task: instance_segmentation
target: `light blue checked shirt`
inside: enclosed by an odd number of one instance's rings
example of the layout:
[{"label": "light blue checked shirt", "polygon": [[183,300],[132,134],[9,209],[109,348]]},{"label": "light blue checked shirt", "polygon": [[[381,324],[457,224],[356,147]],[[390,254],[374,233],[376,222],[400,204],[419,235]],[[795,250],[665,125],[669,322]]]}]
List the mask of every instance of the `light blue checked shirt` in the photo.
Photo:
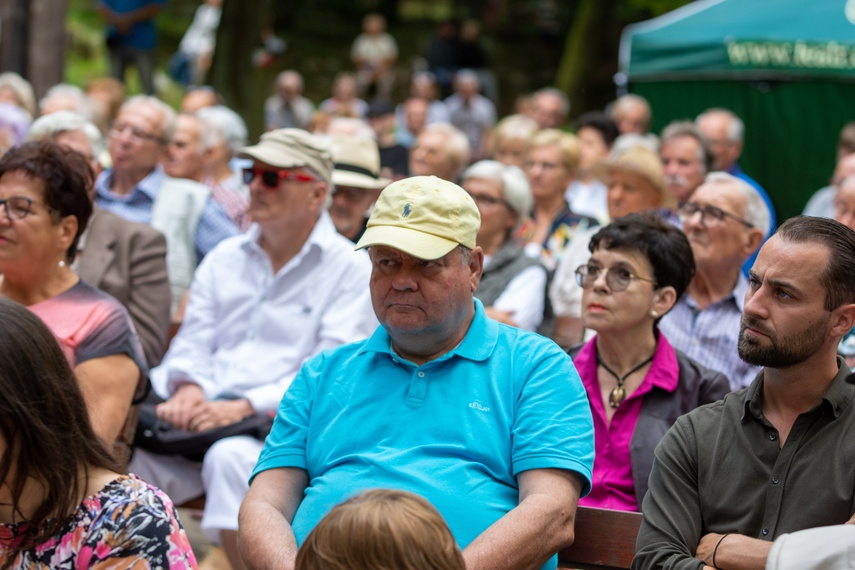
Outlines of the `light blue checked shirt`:
[{"label": "light blue checked shirt", "polygon": [[[153,203],[166,177],[159,165],[142,180],[130,194],[124,196],[111,192],[112,178],[112,169],[107,169],[100,174],[96,182],[97,204],[104,209],[131,221],[150,224]],[[197,263],[222,240],[240,233],[235,225],[216,201],[209,199],[203,210],[196,230],[194,242]]]},{"label": "light blue checked shirt", "polygon": [[741,360],[738,354],[738,339],[745,295],[748,285],[747,279],[740,273],[736,285],[731,295],[701,310],[695,301],[687,292],[660,321],[659,328],[673,346],[703,365],[724,374],[729,379],[732,391],[738,390],[749,385],[761,368],[748,364]]}]

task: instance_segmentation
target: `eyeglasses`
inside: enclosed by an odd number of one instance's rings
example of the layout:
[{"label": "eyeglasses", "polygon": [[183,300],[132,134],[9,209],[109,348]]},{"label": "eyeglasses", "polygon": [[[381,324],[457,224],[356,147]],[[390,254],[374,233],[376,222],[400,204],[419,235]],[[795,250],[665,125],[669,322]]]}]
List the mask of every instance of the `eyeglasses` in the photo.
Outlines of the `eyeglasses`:
[{"label": "eyeglasses", "polygon": [[656,281],[635,275],[624,268],[614,267],[607,269],[591,265],[581,265],[575,270],[577,284],[584,289],[591,289],[602,271],[606,271],[606,284],[612,292],[620,292],[626,290],[634,279],[648,282],[656,285]]},{"label": "eyeglasses", "polygon": [[505,200],[491,196],[483,194],[475,194],[469,193],[476,205],[485,206],[494,206],[499,204],[503,204],[509,207],[510,206]]},{"label": "eyeglasses", "polygon": [[754,228],[754,224],[744,219],[713,206],[700,206],[694,202],[689,202],[682,205],[679,209],[679,218],[682,223],[693,217],[695,213],[701,212],[701,225],[708,228],[717,227],[726,216],[737,221],[749,228]]},{"label": "eyeglasses", "polygon": [[283,180],[302,182],[314,182],[319,180],[317,178],[304,174],[295,172],[280,170],[267,170],[247,168],[243,170],[243,180],[245,184],[249,185],[257,175],[260,175],[263,183],[269,190],[276,190]]},{"label": "eyeglasses", "polygon": [[0,200],[0,204],[2,204],[5,210],[6,216],[11,220],[20,220],[25,218],[29,214],[33,200],[25,197],[15,196],[4,200]]},{"label": "eyeglasses", "polygon": [[161,143],[167,142],[163,137],[147,132],[142,129],[126,124],[116,124],[111,128],[110,133],[111,137],[118,137],[127,132],[131,141],[140,144],[149,141],[155,141]]}]

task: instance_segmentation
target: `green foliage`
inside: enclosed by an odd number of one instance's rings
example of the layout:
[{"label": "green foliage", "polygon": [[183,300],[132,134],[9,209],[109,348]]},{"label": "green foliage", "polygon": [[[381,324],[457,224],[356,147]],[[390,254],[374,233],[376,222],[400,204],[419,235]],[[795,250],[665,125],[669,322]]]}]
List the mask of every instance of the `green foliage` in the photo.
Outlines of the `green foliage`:
[{"label": "green foliage", "polygon": [[621,13],[627,20],[636,21],[658,16],[666,13],[691,2],[689,0],[624,0],[620,3]]}]

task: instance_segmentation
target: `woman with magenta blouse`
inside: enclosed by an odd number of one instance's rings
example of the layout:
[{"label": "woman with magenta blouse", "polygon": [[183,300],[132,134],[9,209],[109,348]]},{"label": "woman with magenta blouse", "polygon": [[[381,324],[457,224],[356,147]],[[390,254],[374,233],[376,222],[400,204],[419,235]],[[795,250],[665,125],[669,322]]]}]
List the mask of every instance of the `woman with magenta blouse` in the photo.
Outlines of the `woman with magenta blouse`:
[{"label": "woman with magenta blouse", "polygon": [[597,332],[593,340],[569,351],[587,392],[594,422],[596,452],[591,493],[579,501],[579,505],[630,511],[640,510],[653,460],[654,448],[677,418],[698,406],[720,400],[729,390],[728,379],[721,374],[707,369],[673,348],[657,327],[658,320],[673,307],[692,279],[695,269],[692,250],[684,233],[651,212],[630,215],[617,219],[594,235],[590,243],[591,259],[575,271],[578,282],[583,289],[582,313],[585,326]]}]

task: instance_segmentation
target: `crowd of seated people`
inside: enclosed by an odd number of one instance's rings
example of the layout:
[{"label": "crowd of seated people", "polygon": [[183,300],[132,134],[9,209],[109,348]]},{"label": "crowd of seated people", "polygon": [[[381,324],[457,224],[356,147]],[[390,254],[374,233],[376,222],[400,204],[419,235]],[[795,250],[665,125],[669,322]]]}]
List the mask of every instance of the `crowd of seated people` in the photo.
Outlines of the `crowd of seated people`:
[{"label": "crowd of seated people", "polygon": [[[590,468],[558,462],[563,481],[520,479],[520,472],[552,466],[527,457],[511,470],[513,496],[536,514],[541,489],[576,505],[653,513],[642,529],[638,568],[659,568],[667,552],[722,569],[749,553],[765,560],[768,552],[750,540],[766,541],[805,528],[848,521],[830,497],[827,516],[795,516],[791,525],[770,522],[778,513],[796,511],[783,499],[763,512],[754,504],[742,520],[732,508],[700,512],[676,509],[668,485],[678,484],[688,500],[729,497],[715,488],[694,489],[667,469],[697,467],[701,481],[717,451],[708,432],[740,401],[775,444],[745,476],[751,482],[768,475],[770,497],[788,475],[802,482],[798,452],[785,470],[768,459],[792,452],[782,444],[820,427],[802,425],[820,407],[835,419],[852,411],[845,375],[855,360],[847,273],[834,270],[855,233],[855,128],[843,128],[832,182],[808,203],[807,212],[836,222],[796,217],[776,233],[778,219],[767,192],[739,166],[745,127],[734,113],[717,107],[652,135],[650,105],[635,94],[569,122],[570,101],[561,91],[545,86],[520,113],[498,118],[475,73],[463,69],[450,81],[455,93],[442,100],[432,72],[414,72],[406,100],[363,99],[362,77],[346,72],[336,76],[329,99],[315,103],[303,96],[303,75],[291,68],[280,73],[264,108],[265,135],[251,142],[245,121],[210,87],[188,91],[180,113],[153,95],[126,97],[122,84],[100,79],[85,89],[60,83],[37,100],[29,84],[14,73],[0,74],[0,297],[24,306],[48,326],[76,380],[93,440],[107,455],[86,455],[78,464],[100,478],[73,481],[57,511],[13,508],[1,524],[33,523],[21,543],[0,544],[0,556],[30,561],[28,548],[45,542],[44,521],[56,516],[66,525],[101,488],[159,497],[170,531],[156,540],[185,541],[165,492],[178,504],[207,494],[201,526],[236,570],[253,565],[241,542],[238,512],[247,492],[253,500],[250,533],[258,533],[260,490],[249,487],[259,456],[269,461],[265,439],[303,366],[322,366],[343,345],[375,338],[392,308],[408,315],[408,346],[431,346],[448,336],[447,322],[434,326],[432,312],[454,312],[458,292],[471,293],[476,312],[458,317],[547,335],[564,350],[547,370],[573,370],[554,380],[573,384],[588,416],[584,429],[593,451]],[[401,368],[413,377],[401,405],[416,407],[430,396],[432,367],[488,358],[462,338],[418,362],[397,351],[393,333],[385,352],[370,342],[357,357],[373,350]],[[304,568],[360,567],[332,564],[321,531],[346,536],[341,518],[307,536],[295,564]],[[464,406],[485,417],[509,412],[492,391],[511,390],[521,409],[538,401],[521,386],[478,388]],[[497,548],[480,529],[441,554],[449,568],[484,559],[482,549]],[[443,194],[450,183],[463,199],[455,208],[436,212],[419,202],[424,187]],[[798,268],[780,244],[801,248],[817,260],[813,273],[782,275],[780,267]],[[824,375],[807,394],[794,388],[793,370],[808,370],[811,361]],[[11,477],[8,466],[17,434],[0,432],[0,479]],[[342,518],[353,506],[411,499],[367,494],[330,512]],[[352,250],[377,232],[376,211],[394,230],[362,252]],[[675,541],[666,528],[673,511],[693,533]],[[404,249],[396,231],[424,232],[420,249]],[[158,430],[195,446],[192,452],[165,449]],[[289,472],[283,484],[305,485],[307,498],[327,490]],[[796,322],[775,316],[826,299]],[[519,552],[527,562],[550,565],[560,538],[546,557]],[[300,505],[270,500],[278,512],[293,518]],[[817,437],[837,438],[848,429],[833,423]],[[460,248],[433,256],[437,239]],[[380,278],[389,280],[391,296],[377,297]],[[347,406],[339,385],[325,396]],[[467,272],[456,294],[449,274]],[[28,494],[12,488],[12,503],[31,500]],[[393,208],[381,196],[402,187]],[[463,453],[476,442],[450,437]],[[111,481],[126,468],[142,477]],[[469,418],[452,421],[470,437]],[[449,293],[428,297],[441,280]],[[855,472],[839,475],[852,489]],[[440,471],[448,449],[441,448],[436,463]],[[385,248],[404,253],[376,258]],[[155,438],[140,435],[154,425]],[[187,547],[186,566],[196,564]]]}]

